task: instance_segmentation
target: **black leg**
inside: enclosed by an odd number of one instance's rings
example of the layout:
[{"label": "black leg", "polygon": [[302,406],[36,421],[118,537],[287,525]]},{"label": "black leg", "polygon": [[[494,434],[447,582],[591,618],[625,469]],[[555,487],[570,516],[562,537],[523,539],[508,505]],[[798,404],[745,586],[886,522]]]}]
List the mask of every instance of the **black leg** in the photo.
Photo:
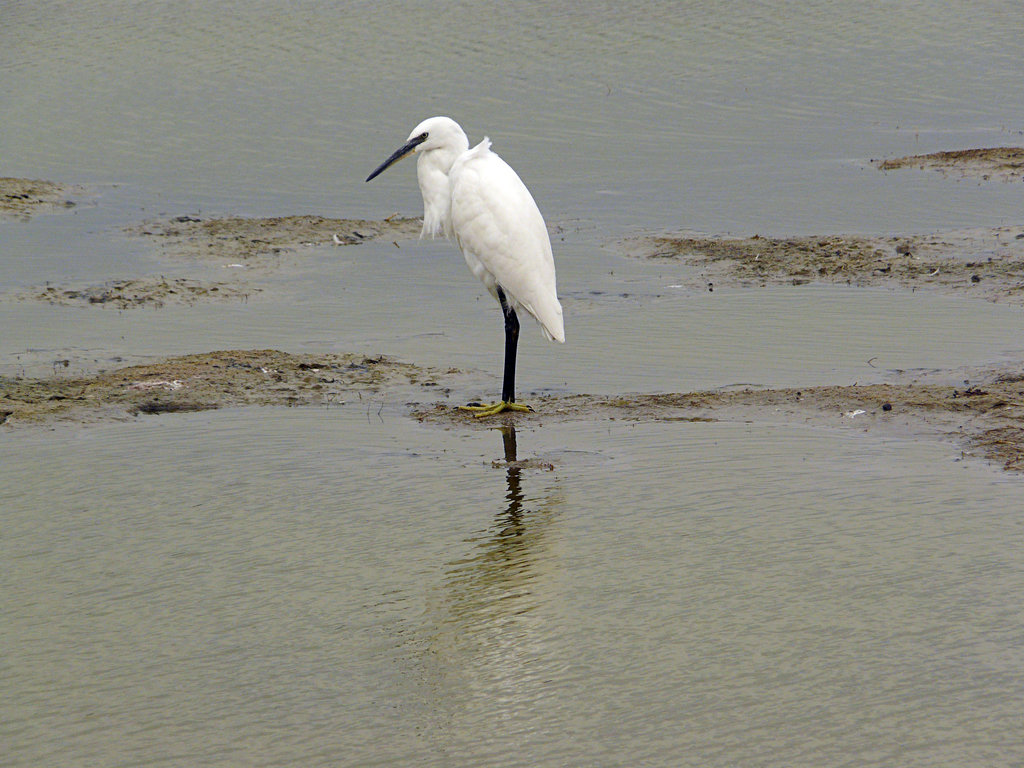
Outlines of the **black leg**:
[{"label": "black leg", "polygon": [[504,372],[501,401],[488,405],[474,404],[459,406],[459,410],[471,411],[476,418],[493,416],[506,411],[533,411],[529,406],[515,403],[514,388],[517,346],[520,326],[516,313],[507,298],[503,289],[499,286],[496,291],[503,313],[505,329],[505,351]]},{"label": "black leg", "polygon": [[520,326],[516,313],[507,300],[504,292],[499,285],[497,289],[498,298],[503,312],[505,325],[505,355],[503,384],[501,400],[510,404],[515,402],[514,391],[514,386],[517,346]]}]

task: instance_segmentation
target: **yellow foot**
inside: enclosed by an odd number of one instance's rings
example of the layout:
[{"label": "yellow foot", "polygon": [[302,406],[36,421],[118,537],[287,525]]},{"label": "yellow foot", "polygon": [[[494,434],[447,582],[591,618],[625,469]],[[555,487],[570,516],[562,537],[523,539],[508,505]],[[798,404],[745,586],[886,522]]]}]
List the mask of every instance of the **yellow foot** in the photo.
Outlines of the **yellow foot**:
[{"label": "yellow foot", "polygon": [[505,411],[511,411],[532,412],[533,410],[530,406],[513,402],[499,401],[488,405],[473,403],[468,405],[458,406],[459,410],[469,411],[477,418],[482,418],[496,415]]}]

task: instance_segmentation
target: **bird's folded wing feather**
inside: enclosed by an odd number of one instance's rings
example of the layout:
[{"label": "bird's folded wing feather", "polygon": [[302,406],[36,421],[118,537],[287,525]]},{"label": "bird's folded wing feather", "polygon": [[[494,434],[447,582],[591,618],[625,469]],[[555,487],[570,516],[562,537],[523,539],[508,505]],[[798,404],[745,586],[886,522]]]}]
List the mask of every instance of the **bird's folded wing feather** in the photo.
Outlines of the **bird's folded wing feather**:
[{"label": "bird's folded wing feather", "polygon": [[564,341],[564,333],[561,307],[557,298],[555,271],[549,237],[542,215],[528,190],[516,173],[496,154],[488,150],[486,141],[465,154],[452,169],[452,226],[459,245],[473,270],[475,260],[489,275],[477,274],[488,285],[488,276],[516,303],[536,318],[549,338]]}]

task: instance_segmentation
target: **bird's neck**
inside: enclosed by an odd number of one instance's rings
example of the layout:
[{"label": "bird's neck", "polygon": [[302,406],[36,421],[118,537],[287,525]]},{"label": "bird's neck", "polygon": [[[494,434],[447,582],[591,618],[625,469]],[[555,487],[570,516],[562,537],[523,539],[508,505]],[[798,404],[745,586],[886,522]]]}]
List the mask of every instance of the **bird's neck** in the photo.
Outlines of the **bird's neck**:
[{"label": "bird's neck", "polygon": [[448,237],[451,233],[451,200],[449,179],[447,173],[443,172],[436,167],[426,164],[421,161],[418,168],[418,179],[424,204],[423,223],[421,237],[442,235]]},{"label": "bird's neck", "polygon": [[451,215],[451,194],[449,173],[455,161],[469,147],[466,141],[466,146],[438,148],[421,154],[417,161],[417,175],[424,205],[424,216],[421,237],[442,235],[449,238],[452,234]]}]

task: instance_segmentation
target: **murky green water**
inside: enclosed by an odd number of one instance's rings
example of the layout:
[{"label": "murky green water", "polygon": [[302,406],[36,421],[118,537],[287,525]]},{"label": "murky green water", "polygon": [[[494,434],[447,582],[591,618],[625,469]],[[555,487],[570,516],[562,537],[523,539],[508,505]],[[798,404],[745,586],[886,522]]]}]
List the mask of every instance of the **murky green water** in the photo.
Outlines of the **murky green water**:
[{"label": "murky green water", "polygon": [[[868,435],[747,425],[582,423],[519,430],[517,455],[538,465],[518,470],[496,465],[509,448],[498,431],[448,431],[411,423],[391,403],[356,403],[324,410],[241,410],[0,433],[0,760],[9,765],[1013,765],[1023,750],[1020,480],[958,457],[949,446],[892,441]],[[197,271],[193,265],[159,261],[120,227],[160,214],[387,216],[420,212],[411,164],[366,185],[362,180],[424,116],[448,112],[477,140],[486,134],[529,184],[547,216],[566,230],[555,246],[569,340],[557,349],[525,326],[518,369],[521,390],[610,393],[686,390],[735,384],[802,385],[879,380],[893,369],[948,368],[1020,356],[1021,310],[942,296],[820,287],[688,290],[678,267],[625,260],[609,242],[640,232],[687,228],[712,233],[908,232],[1019,223],[1022,190],[913,172],[882,174],[864,164],[871,157],[1021,142],[1020,15],[1012,3],[757,3],[507,4],[281,3],[21,3],[5,5],[0,29],[0,173],[92,185],[73,213],[0,223],[0,288]],[[449,244],[434,242],[317,249],[250,278],[262,291],[247,302],[121,312],[0,302],[0,371],[33,373],[87,370],[172,354],[241,347],[392,354],[419,364],[479,369],[478,383],[453,399],[493,396],[501,357],[500,317]]]}]

